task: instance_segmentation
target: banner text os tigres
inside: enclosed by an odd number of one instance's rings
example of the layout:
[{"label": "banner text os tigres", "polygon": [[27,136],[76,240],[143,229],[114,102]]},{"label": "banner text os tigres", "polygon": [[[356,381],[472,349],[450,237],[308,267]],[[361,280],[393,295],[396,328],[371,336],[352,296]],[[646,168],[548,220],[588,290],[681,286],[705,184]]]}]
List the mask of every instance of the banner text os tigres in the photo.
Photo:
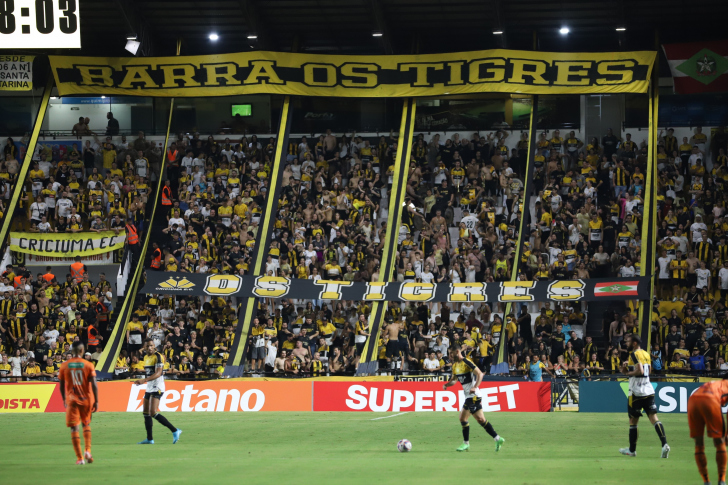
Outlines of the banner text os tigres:
[{"label": "banner text os tigres", "polygon": [[591,53],[551,53],[499,50],[460,53],[407,56],[335,56],[266,52],[258,52],[205,56],[154,58],[98,58],[50,56],[51,63],[60,94],[129,94],[155,96],[216,96],[260,93],[298,95],[382,97],[423,96],[485,92],[511,92],[532,94],[646,92],[650,73],[655,59],[655,52]]},{"label": "banner text os tigres", "polygon": [[[147,275],[147,281],[140,293],[150,293],[189,296],[195,295],[202,296],[237,297],[249,296],[278,299],[294,297],[300,299],[374,301],[423,302],[499,302],[526,303],[536,301],[592,301],[604,298],[615,300],[644,299],[649,295],[649,277],[636,277],[632,280],[617,279],[611,280],[600,279],[539,281],[445,283],[441,284],[417,282],[359,282],[328,280],[304,280],[274,276],[209,275],[189,273],[152,272]],[[597,288],[605,285],[616,287],[615,291],[606,296],[597,293]]]}]

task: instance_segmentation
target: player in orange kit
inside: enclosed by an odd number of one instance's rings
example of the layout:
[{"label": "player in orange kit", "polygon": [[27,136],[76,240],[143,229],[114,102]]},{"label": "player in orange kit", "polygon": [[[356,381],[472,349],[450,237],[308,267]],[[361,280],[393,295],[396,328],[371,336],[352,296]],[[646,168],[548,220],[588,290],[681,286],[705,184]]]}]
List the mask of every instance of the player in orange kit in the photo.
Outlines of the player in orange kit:
[{"label": "player in orange kit", "polygon": [[708,437],[712,438],[716,449],[716,459],[718,467],[719,485],[726,485],[726,468],[727,460],[725,439],[726,435],[726,427],[721,408],[728,403],[728,380],[724,380],[708,382],[697,389],[689,399],[688,404],[688,420],[691,438],[695,439],[695,459],[701,476],[706,484],[710,484],[707,467],[707,459],[705,455],[703,436],[706,426]]},{"label": "player in orange kit", "polygon": [[[66,424],[71,430],[72,441],[77,460],[76,464],[81,465],[94,462],[91,452],[91,430],[90,425],[92,414],[98,410],[98,390],[95,370],[92,364],[82,358],[84,354],[84,344],[78,341],[73,343],[72,350],[74,357],[63,363],[60,368],[59,373],[60,390],[66,412]],[[83,425],[83,432],[86,452],[82,453],[79,430],[79,424]]]}]

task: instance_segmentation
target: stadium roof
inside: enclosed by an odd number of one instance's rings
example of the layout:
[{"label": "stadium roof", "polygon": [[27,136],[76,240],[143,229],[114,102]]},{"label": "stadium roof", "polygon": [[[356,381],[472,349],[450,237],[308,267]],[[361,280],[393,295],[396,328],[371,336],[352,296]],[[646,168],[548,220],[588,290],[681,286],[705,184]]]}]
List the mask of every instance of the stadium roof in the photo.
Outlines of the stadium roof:
[{"label": "stadium roof", "polygon": [[[174,55],[177,38],[182,40],[182,55],[265,50],[339,54],[402,54],[476,50],[501,47],[531,50],[533,46],[533,31],[538,32],[538,50],[563,51],[609,51],[654,49],[656,29],[662,42],[681,42],[693,40],[708,40],[723,33],[722,23],[728,16],[728,0],[609,0],[605,1],[577,0],[556,2],[528,0],[166,0],[81,0],[82,49],[54,53],[102,56],[129,56],[124,49],[127,34],[135,33],[142,42],[138,55]],[[567,26],[571,32],[562,36],[558,30]],[[212,32],[220,38],[214,43],[208,38]],[[627,31],[616,31],[623,26]]]}]

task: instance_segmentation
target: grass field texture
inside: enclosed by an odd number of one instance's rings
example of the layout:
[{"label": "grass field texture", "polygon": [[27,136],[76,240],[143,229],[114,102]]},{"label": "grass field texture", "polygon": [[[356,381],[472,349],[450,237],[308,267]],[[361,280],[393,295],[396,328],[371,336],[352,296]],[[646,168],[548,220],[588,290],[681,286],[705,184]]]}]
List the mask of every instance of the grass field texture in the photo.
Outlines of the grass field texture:
[{"label": "grass field texture", "polygon": [[[636,459],[619,455],[618,448],[628,445],[628,423],[626,414],[536,413],[491,413],[487,415],[498,433],[507,440],[502,450],[496,454],[493,441],[471,417],[471,451],[464,453],[454,452],[462,439],[457,413],[407,413],[401,415],[376,413],[165,413],[166,418],[184,431],[178,444],[173,445],[170,431],[155,422],[154,431],[155,445],[136,445],[146,437],[141,413],[96,413],[92,423],[94,464],[77,466],[63,414],[0,415],[3,438],[0,442],[0,483],[15,484],[50,483],[58,484],[127,483],[140,480],[151,484],[210,483],[268,484],[272,483],[319,484],[329,483],[422,484],[480,483],[529,484],[702,484],[694,463],[694,443],[689,439],[686,415],[661,414],[672,450],[668,460],[661,459],[659,438],[645,417],[641,422]],[[398,453],[396,443],[405,437],[414,444],[411,453]],[[713,447],[706,449],[712,480],[717,483]]]}]

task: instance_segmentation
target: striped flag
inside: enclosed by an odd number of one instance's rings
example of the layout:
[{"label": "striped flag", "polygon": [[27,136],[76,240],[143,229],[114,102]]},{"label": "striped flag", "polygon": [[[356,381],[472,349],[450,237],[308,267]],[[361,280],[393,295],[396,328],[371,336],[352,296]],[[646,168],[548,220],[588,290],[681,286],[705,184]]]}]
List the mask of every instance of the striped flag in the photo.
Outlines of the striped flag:
[{"label": "striped flag", "polygon": [[594,292],[595,296],[600,297],[629,296],[638,296],[638,281],[616,281],[614,282],[608,282],[595,284]]},{"label": "striped flag", "polygon": [[684,94],[714,92],[728,92],[728,41],[714,41],[712,42],[699,42],[672,44],[666,44],[662,46],[669,64],[674,83],[674,93],[679,94]]}]

